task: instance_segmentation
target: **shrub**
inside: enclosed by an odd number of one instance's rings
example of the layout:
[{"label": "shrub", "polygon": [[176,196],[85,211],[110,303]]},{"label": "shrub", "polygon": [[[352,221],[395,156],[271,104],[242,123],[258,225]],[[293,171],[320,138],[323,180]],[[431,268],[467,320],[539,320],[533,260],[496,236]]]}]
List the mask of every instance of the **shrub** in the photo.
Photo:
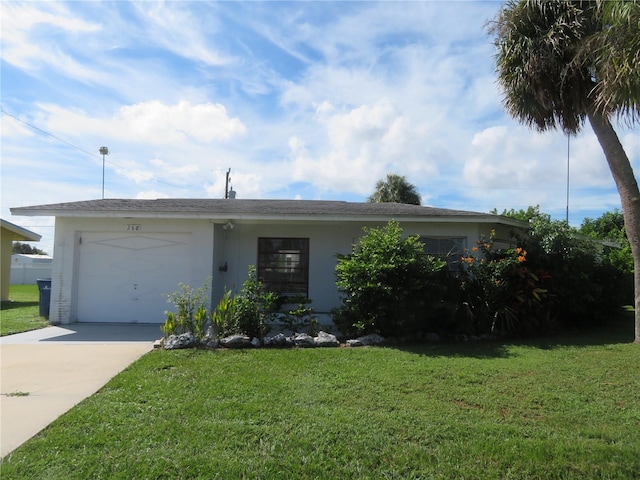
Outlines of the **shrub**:
[{"label": "shrub", "polygon": [[240,292],[235,299],[235,320],[239,331],[235,333],[242,333],[248,336],[262,338],[267,331],[274,316],[277,302],[277,295],[272,292],[266,292],[262,284],[257,278],[254,264],[250,265],[247,278],[244,283]]},{"label": "shrub", "polygon": [[194,334],[198,339],[202,339],[205,334],[205,327],[207,322],[209,318],[208,312],[204,305],[199,305],[194,314],[194,320],[193,324],[194,328]]},{"label": "shrub", "polygon": [[533,219],[527,236],[523,238],[523,245],[529,253],[529,262],[534,267],[548,272],[551,277],[549,288],[555,301],[553,307],[555,316],[565,324],[576,326],[592,324],[611,318],[611,314],[619,309],[621,298],[616,292],[624,291],[624,274],[607,262],[602,255],[602,247],[595,241],[579,234],[574,228],[561,221],[552,221],[544,217]]},{"label": "shrub", "polygon": [[237,302],[231,291],[225,288],[224,293],[218,304],[211,315],[212,322],[216,329],[218,335],[223,337],[234,334],[240,333],[236,311]]},{"label": "shrub", "polygon": [[621,305],[634,303],[633,264],[633,257],[630,244],[626,234],[623,215],[620,210],[616,209],[612,212],[606,212],[596,219],[585,218],[578,232],[598,240],[606,240],[615,242],[618,247],[603,245],[601,255],[602,265],[609,282],[604,284],[607,291],[603,293],[607,298],[611,298]]},{"label": "shrub", "polygon": [[460,275],[460,292],[457,321],[454,333],[462,333],[478,335],[489,334],[507,335],[518,333],[532,333],[550,326],[550,321],[547,282],[550,276],[544,271],[532,271],[527,265],[527,251],[520,247],[514,249],[498,250],[493,249],[493,230],[489,239],[480,239],[472,250],[474,252],[462,258],[464,267]]},{"label": "shrub", "polygon": [[402,230],[397,222],[391,222],[382,228],[364,228],[365,233],[350,255],[339,255],[336,268],[337,286],[343,295],[341,308],[334,310],[334,321],[343,334],[348,335],[355,330],[361,333],[378,333],[384,336],[401,336],[429,330],[433,313],[440,307],[444,294],[444,284],[440,281],[446,265],[446,261],[427,255],[424,251],[424,247],[418,236],[402,237]]},{"label": "shrub", "polygon": [[161,327],[162,332],[163,332],[165,337],[169,337],[170,335],[174,335],[178,333],[178,326],[175,313],[170,311],[165,311],[166,318],[165,322]]},{"label": "shrub", "polygon": [[596,219],[586,218],[584,219],[580,228],[579,233],[598,240],[607,240],[615,242],[619,245],[619,248],[604,247],[602,256],[605,263],[609,263],[623,274],[632,275],[634,269],[632,251],[626,233],[623,214],[620,210],[614,208],[614,212],[606,212]]},{"label": "shrub", "polygon": [[313,335],[317,335],[318,331],[318,324],[317,320],[313,315],[314,311],[312,307],[309,306],[311,300],[307,298],[298,298],[291,301],[293,304],[297,303],[296,307],[288,311],[279,317],[281,324],[287,329],[296,332],[304,332]]},{"label": "shrub", "polygon": [[197,289],[179,282],[177,290],[167,295],[167,301],[174,304],[175,312],[166,312],[167,318],[164,326],[162,329],[165,335],[190,332],[198,338],[202,338],[205,334],[204,330],[207,319],[207,308],[210,279],[207,279],[203,285]]},{"label": "shrub", "polygon": [[[529,268],[547,271],[551,277],[548,286],[551,311],[559,322],[575,326],[602,322],[616,316],[611,314],[621,311],[619,306],[633,301],[633,261],[625,234],[622,214],[618,211],[607,212],[597,219],[585,219],[579,231],[562,221],[553,221],[536,206],[520,211],[504,210],[501,214],[530,222],[530,228],[526,235],[514,235],[520,245],[526,249]],[[608,247],[593,239],[607,239],[617,241],[621,249]]]}]

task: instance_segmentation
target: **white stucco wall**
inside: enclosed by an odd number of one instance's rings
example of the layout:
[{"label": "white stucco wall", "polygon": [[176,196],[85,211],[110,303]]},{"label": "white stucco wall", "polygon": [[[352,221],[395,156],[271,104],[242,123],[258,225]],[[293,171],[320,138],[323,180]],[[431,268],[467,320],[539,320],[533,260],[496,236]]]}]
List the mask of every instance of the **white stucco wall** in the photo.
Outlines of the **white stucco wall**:
[{"label": "white stucco wall", "polygon": [[343,225],[328,225],[293,223],[283,223],[275,225],[264,224],[258,225],[236,224],[233,230],[225,232],[225,247],[228,270],[224,276],[224,281],[228,289],[238,290],[246,279],[249,265],[257,265],[258,255],[258,238],[263,237],[292,238],[309,238],[309,297],[312,301],[311,306],[318,312],[327,312],[338,304],[338,293],[336,288],[334,271],[336,263],[336,253],[350,253],[353,236],[354,228]]},{"label": "white stucco wall", "polygon": [[[217,249],[215,254],[219,265],[227,264],[227,272],[221,273],[216,271],[213,277],[217,279],[218,291],[222,291],[223,285],[236,291],[241,287],[247,276],[248,264],[257,265],[258,249],[258,237],[278,237],[309,238],[310,248],[309,281],[309,297],[312,301],[311,305],[317,313],[326,313],[340,304],[339,293],[335,284],[335,267],[337,263],[337,254],[347,254],[351,252],[353,244],[364,234],[363,226],[376,227],[386,223],[369,224],[361,223],[311,223],[245,224],[236,222],[233,229],[224,231],[221,236],[222,240],[216,243],[216,247],[223,246],[224,254],[220,255],[221,249]],[[401,223],[401,227],[406,235],[418,234],[433,237],[466,237],[469,249],[482,234],[488,237],[492,227],[487,225],[451,223]]]},{"label": "white stucco wall", "polygon": [[[77,321],[78,303],[80,255],[82,237],[96,237],[100,233],[151,238],[156,234],[188,233],[190,237],[189,253],[184,260],[189,263],[188,275],[178,281],[197,287],[201,286],[207,278],[212,277],[212,292],[211,305],[215,308],[225,288],[238,291],[246,279],[249,265],[256,265],[258,257],[258,237],[282,237],[309,238],[310,253],[309,276],[309,297],[312,301],[311,305],[318,314],[326,313],[340,304],[339,295],[335,282],[336,254],[350,254],[353,245],[363,234],[363,222],[253,222],[234,221],[233,228],[224,229],[221,221],[215,224],[207,219],[161,219],[63,218],[57,217],[56,222],[50,317],[51,324],[72,323]],[[472,223],[441,222],[437,223],[400,223],[406,235],[418,234],[429,237],[467,237],[467,247],[471,248],[481,235],[488,236],[493,225]],[[508,226],[495,233],[498,238],[509,238]],[[367,226],[383,226],[386,221]],[[134,231],[129,231],[131,224],[136,226]],[[226,263],[226,271],[220,270]],[[100,292],[89,292],[96,296]]]}]

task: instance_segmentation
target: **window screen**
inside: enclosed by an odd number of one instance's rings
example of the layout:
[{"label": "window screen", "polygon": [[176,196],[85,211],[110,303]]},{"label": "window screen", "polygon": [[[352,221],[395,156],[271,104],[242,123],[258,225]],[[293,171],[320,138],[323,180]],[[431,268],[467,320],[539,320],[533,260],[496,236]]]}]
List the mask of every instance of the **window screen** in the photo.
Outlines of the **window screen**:
[{"label": "window screen", "polygon": [[266,289],[287,298],[298,297],[308,297],[309,255],[309,238],[258,238],[258,278],[264,284]]},{"label": "window screen", "polygon": [[459,273],[461,257],[465,255],[466,243],[467,242],[466,237],[420,237],[425,246],[425,253],[438,257],[446,259],[449,270],[454,275]]}]

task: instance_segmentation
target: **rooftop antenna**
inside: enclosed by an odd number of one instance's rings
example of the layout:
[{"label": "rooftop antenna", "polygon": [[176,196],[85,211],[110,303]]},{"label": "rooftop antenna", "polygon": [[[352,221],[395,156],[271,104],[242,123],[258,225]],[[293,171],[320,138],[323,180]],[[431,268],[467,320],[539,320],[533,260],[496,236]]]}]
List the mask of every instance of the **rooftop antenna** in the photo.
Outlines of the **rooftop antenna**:
[{"label": "rooftop antenna", "polygon": [[104,199],[104,194],[105,174],[105,156],[109,154],[109,150],[107,146],[103,146],[99,148],[99,152],[102,156],[103,157],[102,174],[102,199]]},{"label": "rooftop antenna", "polygon": [[569,223],[569,200],[570,174],[570,134],[567,134],[567,172],[566,195],[566,220],[567,226]]},{"label": "rooftop antenna", "polygon": [[231,170],[230,167],[226,173],[225,193],[225,197],[223,198],[228,199],[229,197],[229,183],[231,179],[230,178],[230,172]]}]

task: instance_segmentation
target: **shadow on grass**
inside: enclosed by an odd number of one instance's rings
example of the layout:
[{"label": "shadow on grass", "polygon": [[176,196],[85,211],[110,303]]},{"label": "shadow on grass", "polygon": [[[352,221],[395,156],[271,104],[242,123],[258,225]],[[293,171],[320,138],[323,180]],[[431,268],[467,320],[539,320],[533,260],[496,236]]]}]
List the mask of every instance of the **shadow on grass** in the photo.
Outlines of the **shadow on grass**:
[{"label": "shadow on grass", "polygon": [[436,357],[440,356],[451,357],[462,357],[482,359],[503,358],[509,358],[513,355],[505,344],[496,341],[468,342],[452,342],[445,341],[437,343],[411,344],[390,347],[404,352],[418,354],[416,355]]},{"label": "shadow on grass", "polygon": [[561,330],[550,334],[527,338],[514,338],[486,341],[445,341],[437,343],[429,343],[411,344],[389,347],[412,353],[427,356],[467,357],[480,359],[507,358],[515,356],[510,347],[521,346],[549,350],[571,347],[575,348],[627,344],[634,343],[634,317],[633,312],[626,312],[621,317],[610,321],[606,326],[591,326],[587,327]]},{"label": "shadow on grass", "polygon": [[39,301],[17,301],[8,300],[0,302],[0,310],[2,311],[15,309],[20,308],[24,308],[31,307],[39,305]]}]

